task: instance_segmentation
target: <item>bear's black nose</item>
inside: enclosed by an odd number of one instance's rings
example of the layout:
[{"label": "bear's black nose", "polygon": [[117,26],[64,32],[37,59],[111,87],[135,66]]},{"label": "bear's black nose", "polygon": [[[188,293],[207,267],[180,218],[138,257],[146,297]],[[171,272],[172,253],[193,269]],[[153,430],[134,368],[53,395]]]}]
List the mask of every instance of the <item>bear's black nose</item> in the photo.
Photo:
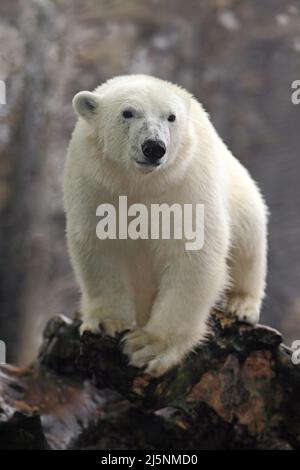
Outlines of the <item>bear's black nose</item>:
[{"label": "bear's black nose", "polygon": [[142,151],[145,157],[152,163],[158,163],[158,159],[159,161],[164,155],[166,151],[166,148],[165,143],[159,140],[146,140],[142,145]]}]

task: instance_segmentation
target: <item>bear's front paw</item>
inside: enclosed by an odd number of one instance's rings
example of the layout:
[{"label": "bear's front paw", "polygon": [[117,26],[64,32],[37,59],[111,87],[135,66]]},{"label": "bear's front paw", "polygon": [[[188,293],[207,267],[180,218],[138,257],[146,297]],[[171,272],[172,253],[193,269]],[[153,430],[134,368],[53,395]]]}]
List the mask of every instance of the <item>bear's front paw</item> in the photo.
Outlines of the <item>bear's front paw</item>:
[{"label": "bear's front paw", "polygon": [[259,302],[255,301],[252,297],[245,295],[239,295],[237,294],[235,295],[231,294],[223,307],[225,311],[232,314],[236,316],[239,320],[244,321],[252,325],[258,324],[260,313],[260,307]]},{"label": "bear's front paw", "polygon": [[144,328],[139,328],[127,334],[123,340],[125,344],[123,351],[129,358],[129,364],[133,366],[141,368],[146,367],[145,372],[153,376],[157,377],[165,373],[169,369],[180,361],[181,357],[176,351],[176,347],[171,347],[168,343],[162,336],[156,335],[148,331]]},{"label": "bear's front paw", "polygon": [[96,334],[101,332],[107,335],[114,337],[118,333],[132,328],[132,325],[128,325],[127,323],[122,320],[118,319],[107,318],[101,319],[93,319],[95,318],[84,321],[80,327],[80,334],[82,335],[85,331],[89,331]]}]

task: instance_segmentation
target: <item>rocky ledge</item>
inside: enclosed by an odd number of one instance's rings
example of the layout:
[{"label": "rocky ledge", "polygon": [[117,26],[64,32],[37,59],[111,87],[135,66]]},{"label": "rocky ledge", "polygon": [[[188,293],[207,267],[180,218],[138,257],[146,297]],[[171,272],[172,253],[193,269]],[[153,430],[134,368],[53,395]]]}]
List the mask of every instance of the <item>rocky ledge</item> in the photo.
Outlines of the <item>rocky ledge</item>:
[{"label": "rocky ledge", "polygon": [[80,320],[75,316],[74,321],[62,316],[53,317],[44,331],[44,338],[38,358],[26,370],[4,364],[0,369],[0,449],[211,449],[300,449],[300,410],[298,404],[300,389],[300,366],[293,365],[291,359],[292,351],[283,345],[280,333],[264,325],[250,326],[215,310],[210,314],[211,334],[207,341],[187,358],[183,363],[160,378],[152,378],[139,369],[129,366],[120,344],[122,334],[114,338],[86,333],[80,339],[78,331]]}]

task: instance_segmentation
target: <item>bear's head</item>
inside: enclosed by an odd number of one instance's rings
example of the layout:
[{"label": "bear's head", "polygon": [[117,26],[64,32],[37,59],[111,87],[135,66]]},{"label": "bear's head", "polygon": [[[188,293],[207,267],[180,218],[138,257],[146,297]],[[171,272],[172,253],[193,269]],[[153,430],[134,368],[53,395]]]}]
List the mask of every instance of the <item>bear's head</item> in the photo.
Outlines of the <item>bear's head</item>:
[{"label": "bear's head", "polygon": [[74,108],[86,127],[96,139],[97,143],[101,148],[101,154],[105,159],[126,170],[133,173],[151,174],[155,172],[166,171],[175,164],[178,157],[188,145],[190,129],[190,109],[192,98],[190,94],[183,89],[171,83],[147,75],[131,75],[116,77],[107,81],[92,92],[86,91],[79,92],[73,99]]}]

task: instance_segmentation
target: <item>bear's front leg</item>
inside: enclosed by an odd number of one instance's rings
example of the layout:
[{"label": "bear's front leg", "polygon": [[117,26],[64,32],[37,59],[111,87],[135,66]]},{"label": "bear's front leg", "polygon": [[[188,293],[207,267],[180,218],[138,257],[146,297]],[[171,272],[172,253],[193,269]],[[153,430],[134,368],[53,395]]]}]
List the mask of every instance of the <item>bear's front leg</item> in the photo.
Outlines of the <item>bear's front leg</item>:
[{"label": "bear's front leg", "polygon": [[146,367],[146,372],[153,376],[160,376],[173,366],[177,364],[200,342],[204,339],[207,331],[207,320],[210,310],[224,286],[226,275],[225,257],[219,256],[209,256],[205,253],[193,252],[179,256],[163,273],[158,294],[153,305],[151,317],[145,327],[136,329],[125,336],[124,341],[124,351],[129,357],[130,364],[137,367]]},{"label": "bear's front leg", "polygon": [[83,322],[80,329],[81,334],[85,331],[91,331],[95,333],[101,331],[109,335],[114,336],[116,332],[120,332],[128,329],[132,329],[135,325],[136,319],[135,305],[130,291],[125,281],[126,277],[116,259],[109,253],[106,255],[99,251],[96,238],[86,239],[84,243],[74,237],[70,236],[70,229],[69,231],[69,246],[72,262],[82,293],[80,310]]},{"label": "bear's front leg", "polygon": [[134,303],[128,287],[125,282],[126,276],[122,275],[120,266],[114,264],[113,259],[102,256],[95,256],[91,259],[88,268],[85,264],[81,266],[82,277],[81,278],[82,291],[81,308],[83,322],[80,329],[82,334],[85,330],[96,332],[100,330],[113,337],[117,332],[132,329],[135,325],[136,320]]}]

